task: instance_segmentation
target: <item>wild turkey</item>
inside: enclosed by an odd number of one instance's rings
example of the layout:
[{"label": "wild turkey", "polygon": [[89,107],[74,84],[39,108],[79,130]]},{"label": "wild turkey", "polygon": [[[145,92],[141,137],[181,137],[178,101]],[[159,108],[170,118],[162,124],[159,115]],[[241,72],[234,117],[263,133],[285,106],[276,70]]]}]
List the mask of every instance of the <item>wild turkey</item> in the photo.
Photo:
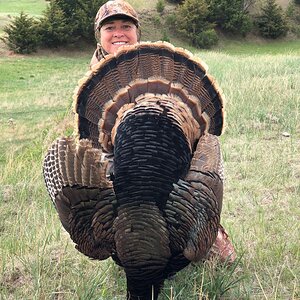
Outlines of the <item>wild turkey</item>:
[{"label": "wild turkey", "polygon": [[55,206],[62,224],[71,237],[79,251],[92,258],[102,260],[111,257],[125,270],[127,281],[127,299],[156,299],[165,279],[179,271],[193,261],[198,261],[205,258],[216,238],[219,225],[223,194],[221,153],[217,136],[221,134],[224,122],[223,97],[213,78],[208,75],[206,65],[184,50],[163,42],[141,44],[122,48],[114,55],[109,55],[93,68],[79,85],[74,101],[76,138],[58,138],[50,148],[45,158],[43,169],[46,186]]}]

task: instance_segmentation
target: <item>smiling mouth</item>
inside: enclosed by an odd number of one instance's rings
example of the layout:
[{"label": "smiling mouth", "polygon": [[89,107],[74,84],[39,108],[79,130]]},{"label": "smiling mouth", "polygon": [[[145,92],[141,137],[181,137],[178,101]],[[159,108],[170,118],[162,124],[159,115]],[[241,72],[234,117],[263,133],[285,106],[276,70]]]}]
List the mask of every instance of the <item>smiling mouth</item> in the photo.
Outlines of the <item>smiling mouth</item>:
[{"label": "smiling mouth", "polygon": [[115,45],[125,45],[129,43],[127,42],[115,42],[111,44]]}]

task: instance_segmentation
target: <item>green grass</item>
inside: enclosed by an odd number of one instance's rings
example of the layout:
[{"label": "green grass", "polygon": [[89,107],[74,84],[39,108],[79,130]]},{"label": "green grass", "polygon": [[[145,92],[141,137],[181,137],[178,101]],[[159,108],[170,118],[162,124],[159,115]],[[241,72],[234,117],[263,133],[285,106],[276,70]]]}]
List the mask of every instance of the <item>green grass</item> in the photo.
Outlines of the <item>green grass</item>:
[{"label": "green grass", "polygon": [[283,54],[300,55],[300,40],[267,40],[269,41],[261,40],[250,41],[248,40],[234,40],[221,40],[217,48],[219,51],[224,52],[231,54],[245,55],[254,54],[252,55],[266,54],[275,55],[279,54]]},{"label": "green grass", "polygon": [[54,116],[60,116],[66,113],[66,106],[70,106],[72,102],[72,92],[81,74],[88,66],[88,59],[78,55],[72,58],[65,56],[56,56],[52,57],[31,57],[25,58],[21,56],[1,59],[0,64],[1,98],[0,125],[3,130],[1,136],[3,141],[0,147],[0,160],[3,160],[4,150],[9,146],[16,149],[25,145],[35,138],[40,131],[47,125],[51,124]]},{"label": "green grass", "polygon": [[[299,158],[300,140],[300,76],[299,72],[300,62],[298,56],[282,53],[274,56],[267,54],[254,55],[250,54],[236,55],[210,51],[195,53],[208,64],[210,72],[217,80],[226,95],[227,127],[221,139],[226,171],[225,195],[222,222],[232,238],[241,260],[233,271],[211,264],[191,266],[166,283],[160,299],[198,299],[209,294],[211,299],[219,299],[228,284],[230,288],[221,299],[296,299],[300,297],[299,284],[300,266],[299,231],[300,162]],[[41,171],[42,159],[48,145],[59,135],[72,126],[70,111],[71,98],[77,82],[86,72],[92,49],[82,52],[41,53],[30,56],[20,56],[0,59],[1,102],[0,107],[1,140],[0,203],[0,299],[100,299],[123,299],[126,287],[124,273],[111,261],[98,262],[89,260],[75,250],[71,241],[60,225],[58,218],[44,187]],[[284,131],[291,135],[285,137]]]},{"label": "green grass", "polygon": [[47,6],[47,2],[44,0],[28,0],[24,1],[10,0],[1,0],[0,3],[0,11],[1,15],[5,14],[10,15],[18,14],[22,11],[23,11],[28,14],[35,15],[41,15],[43,11]]}]

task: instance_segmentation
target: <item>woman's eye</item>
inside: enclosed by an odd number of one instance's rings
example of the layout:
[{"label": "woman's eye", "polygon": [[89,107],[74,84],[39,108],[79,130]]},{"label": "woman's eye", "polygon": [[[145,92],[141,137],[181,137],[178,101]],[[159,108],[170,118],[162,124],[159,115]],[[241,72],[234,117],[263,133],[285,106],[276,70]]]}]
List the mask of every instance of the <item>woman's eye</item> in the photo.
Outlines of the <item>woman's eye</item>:
[{"label": "woman's eye", "polygon": [[129,24],[125,24],[124,26],[123,24],[123,29],[128,30],[129,30],[133,27]]},{"label": "woman's eye", "polygon": [[112,31],[113,30],[113,26],[108,26],[104,28],[106,31]]}]

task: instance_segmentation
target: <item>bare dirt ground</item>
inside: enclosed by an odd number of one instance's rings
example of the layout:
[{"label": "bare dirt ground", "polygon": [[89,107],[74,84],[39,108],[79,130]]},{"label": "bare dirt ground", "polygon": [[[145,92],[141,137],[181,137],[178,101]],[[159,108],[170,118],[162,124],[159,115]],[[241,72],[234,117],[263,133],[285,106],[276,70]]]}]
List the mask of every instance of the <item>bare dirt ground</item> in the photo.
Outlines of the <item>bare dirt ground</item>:
[{"label": "bare dirt ground", "polygon": [[0,42],[0,57],[23,57],[23,55],[17,54],[12,51],[9,50],[5,44],[1,41]]},{"label": "bare dirt ground", "polygon": [[286,6],[288,6],[290,2],[293,2],[290,0],[277,0],[276,2],[284,8],[284,9],[288,7]]}]

